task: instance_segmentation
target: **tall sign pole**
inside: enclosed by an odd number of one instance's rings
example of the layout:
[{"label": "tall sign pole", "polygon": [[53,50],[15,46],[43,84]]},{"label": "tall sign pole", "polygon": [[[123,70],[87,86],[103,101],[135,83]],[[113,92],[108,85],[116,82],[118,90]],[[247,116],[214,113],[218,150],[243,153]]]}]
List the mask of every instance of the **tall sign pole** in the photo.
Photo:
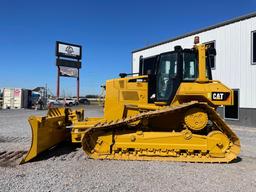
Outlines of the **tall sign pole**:
[{"label": "tall sign pole", "polygon": [[79,71],[81,70],[78,69],[77,83],[77,98],[79,102],[80,92],[80,72]]},{"label": "tall sign pole", "polygon": [[80,93],[80,73],[82,54],[82,46],[80,45],[73,44],[57,41],[56,44],[56,56],[57,76],[57,82],[56,95],[59,99],[60,93],[59,94],[60,86],[60,76],[69,77],[75,77],[77,80],[77,98],[79,101]]},{"label": "tall sign pole", "polygon": [[60,84],[60,68],[61,67],[57,66],[57,81],[56,94],[57,98],[59,98]]}]

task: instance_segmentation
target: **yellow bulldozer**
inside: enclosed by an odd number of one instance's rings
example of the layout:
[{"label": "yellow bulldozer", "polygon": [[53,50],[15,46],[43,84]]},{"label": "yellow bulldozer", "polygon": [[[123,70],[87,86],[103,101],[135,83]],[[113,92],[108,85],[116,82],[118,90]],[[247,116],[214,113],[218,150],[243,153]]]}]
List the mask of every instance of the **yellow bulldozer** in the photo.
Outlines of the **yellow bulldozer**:
[{"label": "yellow bulldozer", "polygon": [[222,119],[216,111],[218,106],[234,105],[233,91],[219,81],[212,80],[211,69],[209,62],[216,53],[216,49],[200,44],[195,44],[191,49],[185,49],[180,46],[175,46],[174,51],[162,53],[151,58],[150,66],[145,64],[150,60],[141,58],[139,74],[131,76],[124,74],[119,78],[106,81],[106,93],[104,111],[104,116],[100,118],[84,118],[84,109],[74,110],[67,108],[55,108],[49,109],[48,114],[43,117],[30,116],[29,121],[32,132],[32,142],[31,147],[21,163],[28,162],[41,153],[69,139],[70,143],[80,143],[84,151],[90,158],[97,159],[177,161],[188,162],[205,162],[214,163],[229,162],[237,158],[240,151],[240,142],[238,137]]}]

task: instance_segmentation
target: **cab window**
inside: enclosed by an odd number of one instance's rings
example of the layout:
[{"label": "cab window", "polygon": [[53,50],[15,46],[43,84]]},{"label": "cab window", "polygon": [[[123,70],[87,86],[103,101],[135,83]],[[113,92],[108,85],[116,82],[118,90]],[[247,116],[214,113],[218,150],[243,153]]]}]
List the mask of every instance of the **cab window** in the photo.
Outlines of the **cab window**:
[{"label": "cab window", "polygon": [[168,100],[173,91],[173,79],[176,77],[177,73],[177,53],[170,53],[168,54],[162,55],[160,58],[159,66],[157,74],[157,99],[160,100]]},{"label": "cab window", "polygon": [[197,79],[195,78],[198,78],[198,63],[196,58],[196,54],[192,53],[184,53],[183,56],[183,80],[193,81]]}]

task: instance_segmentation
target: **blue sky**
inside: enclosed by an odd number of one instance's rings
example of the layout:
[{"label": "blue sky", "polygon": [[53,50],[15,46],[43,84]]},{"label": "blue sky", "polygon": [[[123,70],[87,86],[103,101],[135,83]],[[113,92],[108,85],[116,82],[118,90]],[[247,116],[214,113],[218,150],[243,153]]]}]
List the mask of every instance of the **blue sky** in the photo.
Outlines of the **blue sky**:
[{"label": "blue sky", "polygon": [[[131,51],[155,43],[229,19],[255,11],[256,3],[252,0],[230,1],[232,0],[198,1],[192,1],[186,0],[180,1],[154,0],[110,0],[106,1],[102,0],[79,0],[69,1],[63,0],[59,1],[47,0],[36,1],[16,0],[0,0],[0,87],[12,87],[33,88],[37,86],[42,86],[46,84],[55,94],[56,80],[55,51],[55,41],[57,40],[80,44],[83,46],[83,65],[80,73],[81,77],[81,95],[90,94],[96,94],[100,92],[100,85],[104,84],[105,80],[118,77],[119,72],[131,72]],[[72,78],[61,78],[61,93],[72,94],[76,94],[76,81]]]}]

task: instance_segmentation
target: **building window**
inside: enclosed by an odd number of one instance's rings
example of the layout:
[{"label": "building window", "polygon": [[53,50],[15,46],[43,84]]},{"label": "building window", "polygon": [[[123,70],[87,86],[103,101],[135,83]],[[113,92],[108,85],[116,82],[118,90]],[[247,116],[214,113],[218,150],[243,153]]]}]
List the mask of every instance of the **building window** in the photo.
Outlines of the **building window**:
[{"label": "building window", "polygon": [[234,105],[232,106],[225,106],[224,109],[224,118],[226,119],[235,120],[239,120],[239,89],[235,89],[233,90],[234,92]]},{"label": "building window", "polygon": [[[207,64],[209,63],[209,64],[211,68],[212,69],[216,69],[216,67],[215,62],[216,64],[215,59],[216,56],[212,57],[209,57],[211,58],[206,60]],[[215,41],[211,41],[211,42],[204,43],[205,45],[211,47],[215,48]]]},{"label": "building window", "polygon": [[256,65],[256,31],[253,31],[251,34],[251,63],[254,65]]}]

